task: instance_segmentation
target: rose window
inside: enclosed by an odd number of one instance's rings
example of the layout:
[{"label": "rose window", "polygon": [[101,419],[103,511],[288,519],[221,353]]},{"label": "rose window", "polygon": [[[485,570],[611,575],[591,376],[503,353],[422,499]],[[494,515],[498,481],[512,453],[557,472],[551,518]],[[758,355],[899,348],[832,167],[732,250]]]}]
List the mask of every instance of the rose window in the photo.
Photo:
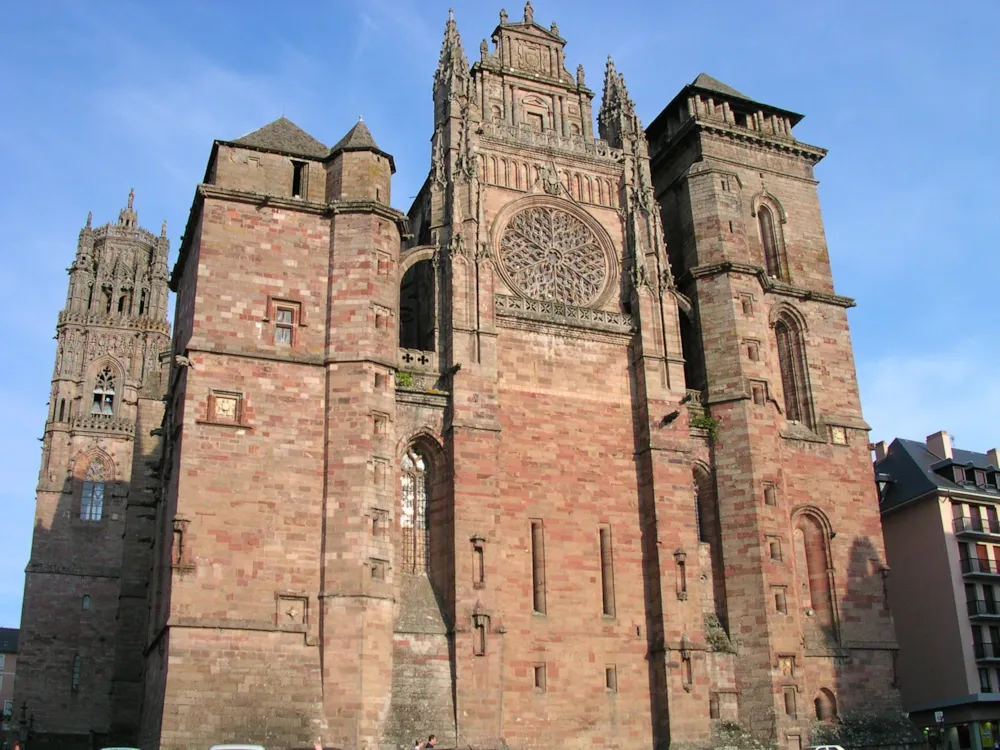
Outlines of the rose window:
[{"label": "rose window", "polygon": [[597,301],[605,286],[609,273],[605,252],[594,231],[580,219],[566,211],[548,206],[533,206],[515,214],[504,229],[500,244],[500,260],[503,271],[518,291],[528,298],[586,306]]}]

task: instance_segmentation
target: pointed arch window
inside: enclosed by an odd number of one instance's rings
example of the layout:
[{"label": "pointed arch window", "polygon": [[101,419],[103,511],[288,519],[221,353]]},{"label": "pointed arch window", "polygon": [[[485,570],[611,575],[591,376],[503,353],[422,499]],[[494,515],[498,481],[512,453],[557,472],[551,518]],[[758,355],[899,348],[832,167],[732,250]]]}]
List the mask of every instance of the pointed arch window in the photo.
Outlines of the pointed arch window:
[{"label": "pointed arch window", "polygon": [[427,573],[429,569],[429,529],[427,521],[427,505],[429,478],[427,461],[416,449],[410,448],[402,459],[400,524],[402,533],[402,551],[403,571],[409,573]]},{"label": "pointed arch window", "polygon": [[90,414],[110,416],[114,414],[114,407],[116,380],[114,373],[110,367],[105,367],[97,376],[93,393],[93,404]]},{"label": "pointed arch window", "polygon": [[102,521],[106,479],[106,471],[103,462],[95,458],[88,466],[82,487],[80,510],[80,519],[84,521]]},{"label": "pointed arch window", "polygon": [[812,429],[814,425],[812,414],[812,404],[805,353],[804,341],[801,327],[793,320],[781,317],[774,325],[774,329],[786,416],[788,420],[799,422]]},{"label": "pointed arch window", "polygon": [[764,254],[765,264],[767,275],[773,278],[785,279],[787,275],[784,271],[781,249],[772,211],[767,206],[760,206],[757,211],[758,223]]},{"label": "pointed arch window", "polygon": [[832,572],[830,554],[828,526],[813,512],[803,512],[796,517],[794,527],[795,563],[799,589],[799,604],[806,616],[807,630],[814,629],[816,634],[828,642],[836,641],[836,628]]}]

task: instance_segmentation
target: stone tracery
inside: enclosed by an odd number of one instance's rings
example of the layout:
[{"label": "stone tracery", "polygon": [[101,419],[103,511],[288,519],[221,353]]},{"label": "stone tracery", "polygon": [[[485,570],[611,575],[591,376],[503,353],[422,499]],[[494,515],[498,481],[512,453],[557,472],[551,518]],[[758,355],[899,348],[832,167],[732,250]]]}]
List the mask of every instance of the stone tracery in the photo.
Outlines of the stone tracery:
[{"label": "stone tracery", "polygon": [[500,244],[500,258],[502,267],[517,290],[527,297],[540,300],[555,301],[584,306],[595,303],[604,288],[609,274],[608,263],[603,249],[594,231],[580,219],[567,211],[552,206],[543,205],[528,207],[515,214],[504,229]]}]

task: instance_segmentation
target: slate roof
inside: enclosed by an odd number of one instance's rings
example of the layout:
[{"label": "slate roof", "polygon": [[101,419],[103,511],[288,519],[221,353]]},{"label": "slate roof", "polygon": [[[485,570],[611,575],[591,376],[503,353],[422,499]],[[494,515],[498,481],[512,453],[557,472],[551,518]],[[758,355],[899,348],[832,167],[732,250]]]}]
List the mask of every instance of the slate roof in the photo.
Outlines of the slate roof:
[{"label": "slate roof", "polygon": [[378,147],[370,131],[361,118],[350,130],[346,135],[337,142],[329,152],[330,157],[342,152],[367,150],[374,152],[387,158],[390,163],[391,171],[395,173],[394,159]]},{"label": "slate roof", "polygon": [[332,154],[340,151],[359,150],[379,150],[370,131],[361,118],[348,132],[330,151]]},{"label": "slate roof", "polygon": [[304,131],[291,121],[283,116],[259,129],[237,139],[232,143],[299,156],[303,156],[311,158],[322,159],[328,155],[329,149],[322,143]]},{"label": "slate roof", "polygon": [[717,92],[724,95],[752,101],[750,97],[723,83],[717,79],[703,72],[696,77],[691,86]]},{"label": "slate roof", "polygon": [[19,630],[15,628],[0,628],[0,653],[7,653],[12,654],[18,652],[18,642]]},{"label": "slate roof", "polygon": [[897,438],[889,446],[886,457],[874,465],[875,475],[884,474],[893,480],[884,490],[880,505],[882,512],[895,508],[933,491],[951,491],[980,493],[1000,501],[1000,495],[974,486],[960,484],[934,471],[934,466],[960,465],[985,469],[990,468],[986,454],[953,448],[953,460],[945,460],[929,451],[924,442]]}]

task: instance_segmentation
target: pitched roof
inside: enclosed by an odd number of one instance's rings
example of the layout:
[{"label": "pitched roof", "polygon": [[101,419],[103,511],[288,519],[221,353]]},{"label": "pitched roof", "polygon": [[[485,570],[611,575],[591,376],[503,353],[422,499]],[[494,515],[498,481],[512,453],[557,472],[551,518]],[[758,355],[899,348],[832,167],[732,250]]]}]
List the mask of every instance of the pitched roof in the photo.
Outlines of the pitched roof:
[{"label": "pitched roof", "polygon": [[749,101],[753,101],[750,97],[723,83],[717,79],[705,73],[700,73],[692,83],[692,86],[717,92],[729,96],[740,98]]},{"label": "pitched roof", "polygon": [[334,153],[339,151],[358,150],[379,150],[370,131],[361,118],[348,132],[329,152]]},{"label": "pitched roof", "polygon": [[[977,492],[981,489],[959,484],[934,469],[949,465],[972,466],[984,469],[988,468],[989,462],[985,454],[959,449],[953,449],[953,460],[945,460],[928,450],[924,442],[897,438],[890,445],[885,458],[875,463],[874,469],[877,474],[886,474],[894,480],[884,490],[880,505],[882,512],[899,506],[935,490],[944,491]],[[995,500],[997,493],[990,493]]]},{"label": "pitched roof", "polygon": [[389,161],[391,172],[395,173],[394,159],[391,155],[379,149],[370,131],[360,117],[358,122],[349,130],[347,134],[336,143],[329,153],[330,158],[342,152],[355,151],[371,151],[384,157]]},{"label": "pitched roof", "polygon": [[0,653],[9,653],[7,654],[17,653],[18,649],[18,642],[19,630],[15,628],[0,628]]},{"label": "pitched roof", "polygon": [[283,116],[259,129],[237,139],[233,143],[267,150],[276,151],[289,154],[321,159],[327,156],[328,148],[289,120]]}]

